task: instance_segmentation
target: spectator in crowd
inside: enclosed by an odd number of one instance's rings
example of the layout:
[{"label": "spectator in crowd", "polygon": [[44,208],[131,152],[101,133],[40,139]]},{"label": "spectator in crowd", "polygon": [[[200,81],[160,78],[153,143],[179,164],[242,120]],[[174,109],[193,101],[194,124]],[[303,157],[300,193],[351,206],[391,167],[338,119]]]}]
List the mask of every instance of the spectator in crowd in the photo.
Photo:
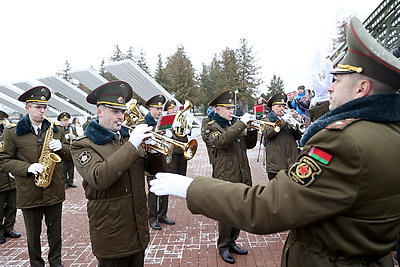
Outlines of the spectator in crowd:
[{"label": "spectator in crowd", "polygon": [[84,131],[79,121],[79,118],[75,117],[76,118],[73,118],[72,122],[72,126],[74,127],[76,132],[78,136],[82,136],[83,135],[83,131]]},{"label": "spectator in crowd", "polygon": [[302,117],[306,115],[306,111],[308,107],[309,103],[306,102],[307,98],[304,85],[300,85],[298,88],[298,92],[297,94],[294,98],[291,103],[291,105],[297,112]]},{"label": "spectator in crowd", "polygon": [[295,163],[287,170],[281,170],[274,179],[265,185],[250,186],[237,183],[230,183],[210,178],[198,177],[194,179],[170,173],[161,173],[152,181],[150,190],[158,194],[172,194],[185,197],[190,211],[195,214],[201,214],[247,231],[259,234],[268,234],[289,230],[282,257],[282,266],[337,266],[394,266],[391,251],[395,245],[400,226],[400,207],[398,203],[400,196],[399,164],[400,152],[400,61],[379,44],[368,32],[357,18],[352,17],[347,34],[347,53],[337,68],[331,71],[335,80],[329,87],[330,97],[330,111],[318,119],[317,123],[311,124],[300,140],[300,144],[304,146]]}]

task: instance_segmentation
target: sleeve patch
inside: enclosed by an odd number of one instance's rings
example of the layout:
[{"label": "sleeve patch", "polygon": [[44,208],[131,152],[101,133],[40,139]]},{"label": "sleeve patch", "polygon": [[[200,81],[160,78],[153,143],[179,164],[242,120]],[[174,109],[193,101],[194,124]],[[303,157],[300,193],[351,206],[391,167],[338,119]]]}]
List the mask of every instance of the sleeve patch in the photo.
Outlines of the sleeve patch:
[{"label": "sleeve patch", "polygon": [[325,165],[328,165],[331,160],[333,156],[330,154],[320,149],[313,146],[310,150],[309,149],[308,155],[313,158]]},{"label": "sleeve patch", "polygon": [[83,166],[90,162],[92,158],[91,154],[87,151],[84,151],[80,153],[78,157],[78,161],[81,166]]},{"label": "sleeve patch", "polygon": [[0,151],[3,151],[4,149],[4,143],[5,143],[3,139],[0,143]]},{"label": "sleeve patch", "polygon": [[311,185],[322,172],[322,169],[311,157],[305,156],[298,161],[293,164],[290,168],[288,174],[291,179],[295,182],[299,184],[304,186],[308,186]]}]

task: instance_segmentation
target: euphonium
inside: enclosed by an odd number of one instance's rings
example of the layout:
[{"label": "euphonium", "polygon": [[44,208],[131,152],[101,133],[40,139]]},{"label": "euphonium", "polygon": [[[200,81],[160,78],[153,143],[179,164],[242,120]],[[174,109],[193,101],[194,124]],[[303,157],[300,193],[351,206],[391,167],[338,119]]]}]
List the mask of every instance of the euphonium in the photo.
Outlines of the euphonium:
[{"label": "euphonium", "polygon": [[[149,152],[153,150],[163,154],[167,156],[172,153],[172,146],[178,146],[183,150],[185,159],[190,160],[195,154],[197,150],[197,140],[193,139],[187,143],[180,142],[166,137],[156,132],[152,131],[152,137],[150,137],[154,144],[147,144],[146,145],[144,141],[141,145],[145,150]],[[136,125],[140,122],[144,121],[143,117],[139,110],[136,99],[133,99],[126,104],[129,112],[125,114],[125,118],[122,125],[132,131]]]},{"label": "euphonium", "polygon": [[61,162],[61,158],[56,154],[52,152],[49,147],[49,142],[53,139],[54,131],[53,133],[54,126],[54,122],[49,119],[45,116],[43,117],[50,122],[50,127],[47,129],[42,148],[41,154],[38,162],[43,165],[43,171],[39,175],[35,175],[35,179],[34,180],[35,184],[39,187],[46,188],[50,185],[54,171],[56,163]]},{"label": "euphonium", "polygon": [[136,99],[131,99],[130,101],[126,103],[127,111],[124,115],[124,119],[123,124],[129,127],[133,128],[138,124],[144,121],[144,118],[139,109],[138,104]]},{"label": "euphonium", "polygon": [[[252,129],[250,128],[256,129],[262,131],[267,131],[265,130],[269,127],[273,127],[274,131],[276,132],[280,132],[280,128],[282,124],[283,123],[279,120],[278,120],[275,122],[270,122],[259,120],[252,120],[248,122],[247,123],[246,125],[248,129]],[[229,116],[240,119],[240,117],[232,114]]]},{"label": "euphonium", "polygon": [[188,123],[187,119],[183,116],[183,113],[190,109],[193,109],[193,105],[190,100],[185,100],[184,107],[185,108],[181,111],[178,111],[175,117],[174,121],[176,121],[181,122],[181,126],[176,128],[175,133],[176,136],[179,137],[184,137],[186,134],[186,129],[188,129]]}]

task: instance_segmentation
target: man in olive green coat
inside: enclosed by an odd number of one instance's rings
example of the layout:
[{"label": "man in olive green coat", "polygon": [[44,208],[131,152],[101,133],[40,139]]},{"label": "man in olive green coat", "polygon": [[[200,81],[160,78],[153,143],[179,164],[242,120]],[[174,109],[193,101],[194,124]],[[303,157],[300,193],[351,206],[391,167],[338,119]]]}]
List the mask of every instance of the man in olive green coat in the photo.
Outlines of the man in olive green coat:
[{"label": "man in olive green coat", "polygon": [[[3,171],[10,173],[15,177],[17,192],[17,208],[22,209],[26,230],[29,256],[31,266],[45,266],[45,262],[41,256],[41,243],[40,239],[43,217],[44,215],[47,228],[48,243],[50,247],[48,258],[50,266],[61,266],[61,249],[62,245],[61,230],[62,203],[65,198],[62,162],[53,162],[49,160],[39,161],[41,154],[45,153],[43,158],[47,160],[50,153],[56,153],[61,160],[70,160],[71,156],[64,135],[63,129],[44,118],[47,107],[47,102],[51,96],[50,90],[43,86],[37,86],[23,93],[17,100],[27,103],[25,108],[28,114],[19,121],[16,126],[7,127],[3,135],[4,145],[0,151],[0,165]],[[37,186],[35,182],[36,177],[40,178],[43,171],[50,179],[43,180],[51,180],[50,184],[45,188]],[[51,166],[55,166],[51,176]]]},{"label": "man in olive green coat", "polygon": [[[209,146],[214,157],[213,172],[213,177],[218,179],[235,183],[242,183],[248,185],[252,185],[251,173],[247,156],[247,149],[254,148],[257,142],[257,131],[246,131],[246,122],[252,117],[247,113],[238,121],[233,121],[231,116],[234,112],[235,102],[234,104],[235,94],[232,90],[227,90],[216,97],[210,102],[209,106],[215,106],[215,112],[211,121],[208,122],[203,133],[203,140],[207,140]],[[219,252],[223,260],[229,263],[234,263],[235,259],[230,252],[243,255],[249,253],[245,249],[238,247],[235,242],[239,235],[240,230],[221,221],[218,222],[219,236],[217,243]]]},{"label": "man in olive green coat", "polygon": [[[21,234],[14,230],[14,226],[16,218],[16,211],[17,213],[16,204],[16,192],[15,179],[5,172],[0,171],[0,244],[4,243],[6,237],[15,238],[21,237]],[[4,131],[4,127],[8,124],[7,118],[9,117],[8,114],[3,111],[0,111],[0,148],[5,144],[2,140],[2,136]]]},{"label": "man in olive green coat", "polygon": [[194,215],[199,213],[253,233],[266,234],[287,230],[291,230],[285,245],[282,257],[282,266],[357,266],[393,266],[391,251],[395,245],[400,226],[400,190],[399,167],[400,149],[400,95],[397,91],[400,87],[400,61],[392,55],[372,38],[357,18],[351,18],[347,36],[348,52],[336,69],[332,70],[335,80],[329,88],[330,96],[330,111],[321,117],[307,129],[300,142],[304,146],[295,163],[287,170],[280,171],[275,178],[265,186],[258,185],[251,187],[241,184],[231,184],[218,180],[199,178],[193,179],[173,174],[160,174],[151,183],[151,190],[157,194],[173,194],[187,197],[187,206]]},{"label": "man in olive green coat", "polygon": [[83,136],[77,138],[71,145],[71,151],[76,169],[84,179],[83,184],[85,195],[88,200],[87,207],[91,241],[93,253],[97,258],[99,267],[130,266],[144,266],[144,253],[149,241],[148,216],[146,203],[145,180],[145,169],[146,153],[141,146],[142,140],[152,135],[146,132],[152,129],[145,124],[137,126],[130,134],[127,128],[122,126],[126,104],[131,98],[133,94],[132,86],[123,81],[113,81],[98,87],[87,96],[86,102],[97,105],[98,122],[94,120],[89,123]]},{"label": "man in olive green coat", "polygon": [[[275,127],[268,127],[263,134],[264,138],[264,143],[266,154],[266,168],[268,175],[268,179],[272,180],[281,169],[288,169],[289,165],[293,164],[298,155],[298,145],[296,141],[300,139],[302,134],[298,126],[288,124],[285,120],[285,116],[291,116],[293,115],[287,114],[283,115],[286,108],[287,97],[286,94],[281,92],[274,95],[268,100],[267,105],[271,110],[263,120],[275,123],[280,122],[279,131],[276,130]],[[293,117],[290,119],[295,120]]]}]

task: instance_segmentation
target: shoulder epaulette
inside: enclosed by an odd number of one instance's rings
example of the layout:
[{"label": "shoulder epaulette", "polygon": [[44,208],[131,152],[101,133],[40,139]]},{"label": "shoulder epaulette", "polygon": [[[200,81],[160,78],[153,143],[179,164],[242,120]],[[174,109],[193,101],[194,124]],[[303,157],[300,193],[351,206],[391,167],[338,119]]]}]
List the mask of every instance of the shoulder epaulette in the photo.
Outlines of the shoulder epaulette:
[{"label": "shoulder epaulette", "polygon": [[332,123],[326,127],[327,129],[334,130],[340,130],[345,128],[354,122],[355,122],[361,119],[352,118],[347,119],[341,120]]},{"label": "shoulder epaulette", "polygon": [[211,121],[210,121],[206,124],[208,125],[212,125],[217,121],[213,120]]},{"label": "shoulder epaulette", "polygon": [[10,124],[5,127],[8,129],[10,129],[16,127],[16,124]]},{"label": "shoulder epaulette", "polygon": [[55,122],[55,125],[60,126],[62,125],[58,122]]}]

